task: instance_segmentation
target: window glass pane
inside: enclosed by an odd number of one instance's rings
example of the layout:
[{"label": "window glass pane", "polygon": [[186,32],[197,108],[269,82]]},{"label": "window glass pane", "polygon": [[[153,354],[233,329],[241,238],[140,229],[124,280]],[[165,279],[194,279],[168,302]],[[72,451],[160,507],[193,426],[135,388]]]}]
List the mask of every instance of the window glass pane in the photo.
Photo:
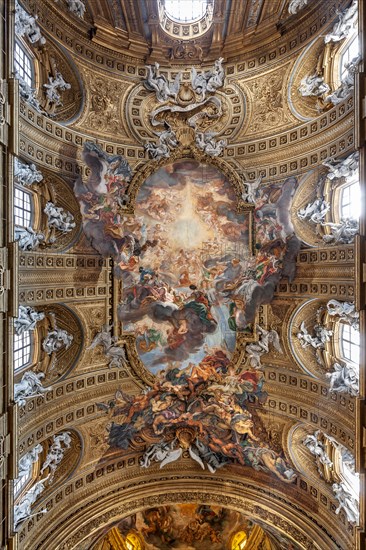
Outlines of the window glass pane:
[{"label": "window glass pane", "polygon": [[343,53],[341,59],[340,73],[341,79],[342,80],[347,72],[347,68],[344,66],[347,64],[358,55],[359,51],[359,48],[358,37],[356,34],[352,40],[351,40],[346,48]]},{"label": "window glass pane", "polygon": [[16,370],[25,366],[30,363],[31,359],[31,336],[29,330],[19,335],[14,334],[14,369]]},{"label": "window glass pane", "polygon": [[14,497],[16,498],[17,496],[26,485],[30,479],[31,477],[31,470],[29,474],[25,474],[19,478],[14,481]]},{"label": "window glass pane", "polygon": [[14,221],[15,225],[27,227],[30,226],[32,215],[31,197],[29,193],[18,188],[15,188],[14,193]]},{"label": "window glass pane", "polygon": [[341,348],[344,359],[356,364],[359,364],[360,342],[360,336],[359,332],[349,325],[343,324],[341,331]]},{"label": "window glass pane", "polygon": [[193,21],[202,17],[206,13],[207,9],[207,0],[165,0],[165,10],[168,15],[176,20],[183,21]]},{"label": "window glass pane", "polygon": [[14,58],[14,69],[29,86],[32,86],[32,62],[30,57],[20,45],[16,41],[15,45]]},{"label": "window glass pane", "polygon": [[341,212],[340,213],[342,219],[351,218],[358,219],[360,215],[360,200],[361,202],[360,186],[358,181],[353,181],[348,186],[343,188],[341,193],[340,208]]}]

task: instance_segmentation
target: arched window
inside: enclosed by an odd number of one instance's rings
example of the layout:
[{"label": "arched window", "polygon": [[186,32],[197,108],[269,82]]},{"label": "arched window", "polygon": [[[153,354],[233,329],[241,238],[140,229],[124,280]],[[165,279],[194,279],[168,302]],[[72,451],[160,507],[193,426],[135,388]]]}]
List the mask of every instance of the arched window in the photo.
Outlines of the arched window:
[{"label": "arched window", "polygon": [[32,198],[30,193],[19,188],[15,186],[14,193],[14,221],[15,225],[20,226],[27,227],[31,225],[32,215]]},{"label": "arched window", "polygon": [[342,49],[340,53],[340,67],[339,65],[340,73],[340,78],[342,82],[347,72],[346,64],[347,64],[359,54],[359,45],[358,36],[355,28],[355,33],[349,38]]},{"label": "arched window", "polygon": [[30,331],[25,331],[20,334],[14,334],[13,352],[14,360],[14,369],[17,370],[23,368],[31,363],[32,349],[32,337]]},{"label": "arched window", "polygon": [[13,488],[14,492],[14,501],[17,500],[17,499],[29,483],[33,478],[33,471],[31,468],[27,473],[22,476],[17,478],[14,482]]},{"label": "arched window", "polygon": [[27,52],[24,46],[19,43],[21,42],[15,41],[14,60],[14,67],[15,73],[21,77],[31,88],[33,84],[33,64],[31,56]]},{"label": "arched window", "polygon": [[357,173],[356,175],[349,179],[346,185],[341,189],[340,202],[340,215],[341,219],[351,218],[358,219],[360,215],[361,200],[360,187]]},{"label": "arched window", "polygon": [[166,12],[171,18],[181,22],[192,22],[197,20],[204,16],[207,10],[208,6],[208,0],[165,0],[165,8]]},{"label": "arched window", "polygon": [[345,361],[358,365],[359,365],[360,345],[360,335],[359,331],[355,330],[352,326],[341,322],[340,333],[340,341],[341,343],[340,350]]}]

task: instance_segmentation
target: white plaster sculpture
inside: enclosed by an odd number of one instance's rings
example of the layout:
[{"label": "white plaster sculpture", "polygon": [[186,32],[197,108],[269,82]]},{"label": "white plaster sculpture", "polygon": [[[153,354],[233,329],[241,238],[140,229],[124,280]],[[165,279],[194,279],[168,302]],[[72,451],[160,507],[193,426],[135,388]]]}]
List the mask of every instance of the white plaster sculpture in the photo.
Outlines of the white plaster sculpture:
[{"label": "white plaster sculpture", "polygon": [[64,79],[61,73],[57,71],[55,78],[51,76],[48,77],[48,84],[44,84],[43,86],[46,90],[46,96],[50,103],[54,104],[56,106],[62,106],[61,95],[58,90],[63,91],[67,90],[71,88],[71,84],[67,83]]},{"label": "white plaster sculpture", "polygon": [[358,170],[359,159],[359,155],[358,150],[344,159],[337,161],[332,157],[326,160],[321,163],[329,169],[327,176],[330,180],[338,178],[345,177],[345,178],[352,177]]},{"label": "white plaster sculpture", "polygon": [[331,366],[335,371],[326,373],[326,376],[329,380],[330,385],[328,390],[332,393],[341,393],[348,394],[352,396],[359,396],[359,374],[358,369],[355,365],[347,364],[342,365],[336,362]]},{"label": "white plaster sculpture", "polygon": [[[320,430],[316,430],[313,435],[309,435],[304,439],[303,443],[314,456],[316,457],[317,463],[319,463],[332,468],[333,464],[329,457],[327,453],[323,442],[319,438]],[[323,473],[321,469],[318,464],[318,469],[321,476],[323,476]]]},{"label": "white plaster sculpture", "polygon": [[31,370],[24,373],[20,382],[14,384],[14,400],[18,405],[22,407],[26,405],[26,400],[35,396],[44,398],[45,393],[52,389],[52,387],[43,388],[41,381],[45,376],[45,374],[41,372],[40,373],[36,373]]},{"label": "white plaster sculpture", "polygon": [[337,500],[339,504],[337,509],[335,511],[336,514],[339,514],[342,508],[344,510],[348,521],[355,524],[359,524],[359,506],[357,501],[352,494],[348,491],[343,483],[333,483],[332,487],[334,495]]},{"label": "white plaster sculpture", "polygon": [[315,324],[314,329],[315,336],[321,343],[323,348],[325,344],[326,343],[330,342],[333,331],[325,328],[325,327],[319,324]]},{"label": "white plaster sculpture", "polygon": [[303,320],[300,326],[300,330],[297,334],[297,338],[300,340],[300,344],[303,349],[307,348],[309,345],[315,349],[324,348],[325,343],[329,342],[330,338],[333,334],[333,331],[329,330],[324,327],[320,325],[314,325],[314,331],[315,335],[313,336],[309,333],[305,326],[305,322]]},{"label": "white plaster sculpture", "polygon": [[88,348],[88,350],[93,349],[101,344],[104,348],[108,348],[114,345],[116,341],[116,337],[111,334],[112,329],[113,325],[104,324],[102,327],[101,331],[96,334],[92,342]]},{"label": "white plaster sculpture", "polygon": [[337,10],[338,16],[338,21],[334,25],[332,30],[330,34],[325,35],[324,40],[325,43],[332,42],[337,42],[347,37],[353,32],[354,28],[358,15],[358,4],[357,0],[354,0],[350,7],[343,11]]},{"label": "white plaster sculpture", "polygon": [[35,232],[31,227],[27,227],[15,226],[14,233],[14,238],[19,244],[19,248],[24,251],[36,250],[40,244],[45,240],[45,235],[40,232]]},{"label": "white plaster sculpture", "polygon": [[16,77],[19,82],[19,93],[22,98],[39,113],[44,113],[35,94],[35,90],[31,88],[19,74],[20,73],[16,73]]},{"label": "white plaster sculpture", "polygon": [[109,364],[109,368],[115,367],[120,368],[127,365],[128,362],[124,348],[120,346],[116,345],[117,339],[116,337],[111,335],[111,333],[113,326],[107,325],[103,325],[102,329],[94,338],[91,344],[87,349],[94,349],[96,346],[101,345],[103,346],[105,354],[110,361]]},{"label": "white plaster sculpture", "polygon": [[361,57],[359,55],[350,61],[351,62],[344,65],[347,70],[342,80],[341,86],[333,92],[325,97],[324,100],[325,103],[332,103],[334,106],[340,103],[349,96],[354,88],[355,77]]},{"label": "white plaster sculpture", "polygon": [[170,443],[162,442],[155,444],[151,445],[146,451],[143,456],[140,460],[140,466],[146,468],[150,466],[152,462],[160,462],[160,468],[163,468],[167,464],[175,461],[179,459],[182,455],[182,448],[179,447],[178,449],[174,450],[175,440]]},{"label": "white plaster sculpture", "polygon": [[210,156],[215,157],[219,156],[227,145],[227,139],[222,139],[217,141],[213,138],[218,134],[215,132],[205,132],[207,133],[200,132],[196,132],[196,138],[195,140],[196,146]]},{"label": "white plaster sculpture", "polygon": [[192,459],[199,463],[203,470],[206,464],[208,469],[212,473],[216,473],[216,470],[226,465],[228,463],[225,459],[214,452],[206,445],[197,438],[196,437],[195,443],[189,446],[188,450],[190,455]]},{"label": "white plaster sculpture", "polygon": [[14,483],[16,485],[17,481],[23,477],[29,477],[31,473],[33,466],[38,460],[39,455],[43,450],[42,444],[37,444],[32,450],[28,452],[19,459],[18,466],[18,476]]},{"label": "white plaster sculpture", "polygon": [[282,353],[282,349],[280,345],[280,341],[279,336],[276,330],[272,330],[268,331],[262,328],[258,325],[255,326],[259,334],[259,340],[253,343],[247,344],[245,349],[246,355],[248,355],[250,359],[250,364],[252,368],[259,369],[262,367],[261,360],[261,355],[268,353],[270,349],[270,345],[274,345],[273,346],[277,352]]},{"label": "white plaster sculpture", "polygon": [[14,163],[14,178],[15,182],[22,185],[26,187],[33,185],[31,184],[39,183],[43,180],[43,176],[41,172],[36,168],[35,164],[27,164],[22,162],[15,156]]},{"label": "white plaster sculpture", "polygon": [[[17,528],[18,525],[26,519],[29,519],[32,515],[31,508],[45,488],[45,484],[49,478],[47,477],[35,483],[33,487],[26,493],[19,503],[14,505],[14,528]],[[46,513],[48,509],[44,508],[36,513]]]},{"label": "white plaster sculpture", "polygon": [[48,218],[48,227],[56,229],[61,232],[65,233],[70,232],[77,226],[74,220],[74,216],[69,212],[60,207],[55,206],[52,202],[47,202],[44,211]]},{"label": "white plaster sculpture", "polygon": [[55,327],[54,329],[48,332],[42,343],[42,349],[49,355],[56,353],[65,347],[67,350],[73,342],[73,336],[69,334],[66,330]]},{"label": "white plaster sculpture", "polygon": [[49,478],[49,483],[53,480],[55,472],[58,466],[62,460],[66,451],[66,450],[70,448],[71,442],[70,432],[65,431],[58,435],[53,435],[53,442],[51,446],[48,451],[46,458],[41,468],[40,473],[42,474],[48,467],[50,471]]},{"label": "white plaster sculpture", "polygon": [[262,180],[263,179],[259,176],[258,178],[252,181],[248,181],[244,176],[243,179],[243,183],[246,189],[242,192],[242,196],[241,196],[243,201],[248,203],[253,204],[255,203],[256,193],[259,186]]},{"label": "white plaster sculpture", "polygon": [[308,220],[316,224],[321,223],[330,209],[330,203],[321,198],[317,198],[311,203],[309,203],[304,207],[298,210],[297,215],[299,219],[303,220]]},{"label": "white plaster sculpture", "polygon": [[151,158],[155,160],[159,160],[163,158],[169,158],[170,156],[171,150],[177,147],[179,143],[175,134],[170,128],[168,128],[162,132],[155,134],[159,137],[158,143],[149,143],[145,144],[145,148],[148,152]]},{"label": "white plaster sculpture", "polygon": [[15,19],[15,33],[20,37],[26,36],[32,44],[36,44],[37,42],[41,45],[45,44],[46,40],[42,35],[39,27],[36,22],[37,20],[37,16],[33,16],[29,14],[16,2]]},{"label": "white plaster sculpture", "polygon": [[302,97],[318,97],[329,91],[330,87],[324,81],[324,77],[320,76],[316,74],[306,76],[301,80],[300,85],[298,89],[299,92]]},{"label": "white plaster sculpture", "polygon": [[143,82],[146,89],[150,91],[154,91],[156,94],[156,99],[160,102],[166,102],[169,98],[173,98],[176,102],[180,87],[181,73],[177,74],[173,82],[169,82],[164,75],[160,75],[159,70],[159,63],[155,62],[154,66],[150,65],[146,65],[147,73],[146,78]]},{"label": "white plaster sculpture", "polygon": [[18,317],[14,321],[14,326],[16,334],[19,335],[27,331],[34,330],[37,323],[45,318],[45,313],[36,311],[30,306],[26,306],[20,305],[18,311]]},{"label": "white plaster sculpture", "polygon": [[68,8],[69,11],[74,14],[78,17],[82,19],[84,18],[85,10],[86,12],[86,7],[83,1],[81,0],[67,0]]},{"label": "white plaster sculpture", "polygon": [[332,233],[323,235],[322,238],[325,243],[334,245],[339,244],[351,244],[354,240],[355,235],[359,233],[359,224],[358,220],[352,219],[342,219],[339,223],[325,222],[321,224],[324,227],[330,227]]},{"label": "white plaster sculpture", "polygon": [[297,12],[301,10],[307,5],[308,1],[309,0],[291,0],[288,7],[288,12],[293,15],[293,14],[297,14]]},{"label": "white plaster sculpture", "polygon": [[355,304],[350,302],[340,302],[334,299],[332,299],[327,302],[327,311],[329,315],[333,316],[337,316],[352,326],[355,330],[359,331],[359,313],[360,312],[356,311]]},{"label": "white plaster sculpture", "polygon": [[223,86],[225,77],[225,72],[223,66],[222,67],[223,58],[219,58],[219,59],[215,61],[213,69],[199,73],[197,73],[196,69],[192,66],[191,73],[191,82],[193,90],[198,94],[202,96],[202,100],[205,100],[207,92],[216,92],[217,89]]}]

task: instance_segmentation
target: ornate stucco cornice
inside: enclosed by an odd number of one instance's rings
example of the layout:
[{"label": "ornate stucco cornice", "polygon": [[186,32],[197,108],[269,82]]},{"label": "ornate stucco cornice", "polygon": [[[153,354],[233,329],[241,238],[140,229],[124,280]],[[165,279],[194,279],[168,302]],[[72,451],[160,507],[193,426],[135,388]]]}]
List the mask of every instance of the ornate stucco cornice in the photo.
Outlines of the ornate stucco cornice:
[{"label": "ornate stucco cornice", "polygon": [[[342,530],[336,530],[332,536],[325,526],[332,516],[332,512],[326,506],[322,509],[301,507],[290,497],[281,496],[281,491],[269,490],[265,487],[258,487],[258,482],[254,484],[249,480],[242,480],[234,476],[213,476],[203,473],[198,475],[184,463],[184,474],[171,464],[164,474],[154,478],[153,472],[148,478],[144,475],[132,478],[132,470],[127,473],[125,464],[120,464],[119,469],[112,465],[100,469],[86,483],[86,478],[75,480],[70,485],[68,504],[64,503],[62,496],[49,498],[48,503],[50,510],[48,514],[48,520],[57,515],[60,527],[47,528],[45,518],[39,515],[28,523],[26,540],[24,539],[25,527],[18,536],[27,550],[34,547],[53,549],[75,548],[83,538],[110,523],[144,508],[177,502],[204,502],[208,504],[221,504],[249,514],[254,519],[262,517],[308,549],[324,550],[324,538],[329,549],[346,549],[348,543]],[[35,523],[39,524],[37,530],[38,535],[32,533]],[[162,480],[165,488],[162,493],[161,486]],[[65,531],[69,535],[65,541]],[[47,525],[52,526],[50,520]]]}]

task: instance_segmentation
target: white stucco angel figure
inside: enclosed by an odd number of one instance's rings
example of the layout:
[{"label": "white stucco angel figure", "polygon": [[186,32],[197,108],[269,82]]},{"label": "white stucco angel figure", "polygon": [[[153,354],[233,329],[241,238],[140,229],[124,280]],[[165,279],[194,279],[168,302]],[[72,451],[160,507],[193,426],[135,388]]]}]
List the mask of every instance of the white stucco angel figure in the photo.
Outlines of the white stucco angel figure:
[{"label": "white stucco angel figure", "polygon": [[340,103],[349,96],[354,88],[355,79],[355,75],[358,69],[358,65],[362,57],[358,55],[354,58],[348,63],[345,63],[344,67],[347,69],[342,77],[342,81],[340,86],[335,90],[324,98],[324,103],[332,103],[334,106]]},{"label": "white stucco angel figure", "polygon": [[[48,480],[48,475],[47,477],[35,483],[29,490],[22,498],[20,502],[14,506],[14,529],[23,521],[31,517],[32,513],[31,509],[34,504],[38,498],[45,488],[45,484]],[[46,513],[48,509],[44,508],[44,509],[36,512],[38,513]]]},{"label": "white stucco angel figure", "polygon": [[317,198],[311,203],[309,203],[304,207],[298,210],[297,215],[299,219],[303,220],[308,220],[312,222],[317,224],[322,222],[330,209],[330,203],[321,198]]},{"label": "white stucco angel figure", "polygon": [[112,336],[111,330],[112,332],[113,325],[104,324],[101,330],[97,333],[93,339],[91,344],[86,349],[88,350],[93,349],[101,344],[104,348],[108,348],[115,344],[116,340],[115,336]]},{"label": "white stucco angel figure", "polygon": [[333,333],[332,331],[328,330],[320,325],[315,325],[314,328],[315,335],[313,336],[309,333],[305,325],[305,321],[301,321],[300,330],[297,334],[297,338],[300,340],[300,344],[302,348],[306,349],[309,345],[315,349],[323,348],[326,342],[330,341],[330,337]]},{"label": "white stucco angel figure", "polygon": [[45,44],[46,40],[42,35],[39,27],[37,23],[37,15],[35,16],[28,14],[16,1],[15,12],[15,33],[20,37],[26,36],[32,44],[36,44],[37,42],[41,45]]},{"label": "white stucco angel figure", "polygon": [[262,179],[261,175],[259,177],[252,181],[248,181],[245,177],[241,178],[243,179],[243,183],[245,188],[241,196],[243,201],[252,204],[254,204],[256,199],[256,193],[259,186],[262,180]]},{"label": "white stucco angel figure", "polygon": [[331,180],[344,177],[346,178],[351,177],[358,171],[359,159],[359,155],[358,150],[345,158],[340,160],[336,160],[332,157],[325,160],[322,164],[328,168],[329,170],[327,177]]},{"label": "white stucco angel figure", "polygon": [[45,393],[52,389],[51,387],[44,388],[41,381],[45,376],[43,372],[36,373],[31,370],[24,373],[20,382],[14,384],[14,400],[20,407],[25,406],[27,399],[37,396],[44,398]]},{"label": "white stucco angel figure", "polygon": [[[316,430],[313,435],[309,435],[304,439],[303,443],[308,449],[316,458],[320,463],[326,466],[331,467],[333,464],[329,457],[327,453],[323,442],[319,438],[320,434],[320,430]],[[321,475],[322,475],[322,471],[318,468]]]},{"label": "white stucco angel figure", "polygon": [[222,67],[223,58],[219,58],[219,59],[215,61],[213,69],[199,73],[197,73],[196,69],[192,66],[191,73],[191,82],[193,90],[198,94],[202,96],[202,100],[205,100],[207,92],[215,92],[219,88],[223,86],[225,77],[225,72],[223,66]]},{"label": "white stucco angel figure", "polygon": [[27,331],[35,329],[37,323],[45,318],[45,313],[36,311],[30,306],[26,306],[20,305],[18,311],[18,317],[14,321],[14,326],[16,334],[19,335]]},{"label": "white stucco angel figure", "polygon": [[342,365],[337,362],[332,365],[333,371],[326,373],[326,376],[329,380],[330,385],[328,390],[332,393],[343,393],[348,394],[352,396],[359,396],[359,368],[351,364],[346,364]]},{"label": "white stucco angel figure", "polygon": [[273,346],[277,352],[282,353],[279,336],[276,330],[273,329],[269,331],[264,329],[258,325],[255,326],[259,334],[259,340],[253,343],[247,344],[245,350],[250,359],[250,364],[253,368],[258,369],[262,368],[261,359],[261,355],[268,353],[270,349],[270,345],[274,345]]},{"label": "white stucco angel figure", "polygon": [[160,68],[159,63],[155,62],[154,66],[148,65],[146,66],[147,72],[146,78],[143,82],[146,89],[150,91],[154,91],[156,93],[156,97],[159,102],[166,102],[170,97],[176,101],[180,88],[181,73],[177,74],[173,82],[169,82],[165,76],[160,74],[159,69]]},{"label": "white stucco angel figure", "polygon": [[210,448],[197,438],[194,443],[187,448],[192,459],[199,463],[204,470],[206,464],[208,469],[211,473],[215,473],[217,469],[221,468],[227,464],[227,460],[221,456],[211,450]]},{"label": "white stucco angel figure", "polygon": [[109,360],[109,368],[115,367],[120,368],[128,364],[126,353],[124,347],[117,345],[117,338],[111,335],[113,325],[103,325],[102,329],[94,338],[91,344],[87,349],[94,349],[96,346],[101,345],[103,346],[105,355]]},{"label": "white stucco angel figure", "polygon": [[342,11],[337,10],[338,16],[338,20],[334,25],[331,33],[325,35],[324,40],[325,43],[332,42],[338,42],[343,39],[347,37],[353,31],[358,15],[358,4],[357,0],[354,0],[350,7]]},{"label": "white stucco angel figure", "polygon": [[329,85],[324,82],[324,78],[316,73],[315,74],[306,76],[301,80],[300,85],[298,89],[299,92],[302,97],[318,97],[329,91],[330,89]]},{"label": "white stucco angel figure", "polygon": [[288,8],[288,12],[293,15],[293,14],[297,14],[297,12],[301,10],[307,5],[308,1],[309,0],[290,0],[290,2]]},{"label": "white stucco angel figure", "polygon": [[175,439],[171,443],[161,442],[153,445],[148,448],[144,454],[140,461],[140,466],[146,468],[150,466],[152,462],[160,462],[160,468],[162,468],[167,464],[173,462],[177,460],[181,457],[183,451],[180,447],[174,451]]},{"label": "white stucco angel figure", "polygon": [[61,96],[60,91],[64,91],[70,89],[71,89],[71,84],[66,82],[63,76],[58,70],[55,77],[51,76],[48,77],[48,83],[43,85],[46,91],[46,96],[50,103],[52,103],[56,106],[62,106]]},{"label": "white stucco angel figure", "polygon": [[345,511],[348,521],[355,524],[359,524],[359,506],[358,502],[352,494],[348,491],[343,483],[333,483],[332,487],[334,495],[337,500],[339,504],[334,513],[339,514],[342,508]]},{"label": "white stucco angel figure", "polygon": [[55,327],[53,330],[49,331],[47,335],[44,339],[42,343],[42,349],[49,355],[56,353],[65,347],[67,350],[73,342],[73,336],[69,334],[66,330]]},{"label": "white stucco angel figure", "polygon": [[61,232],[65,233],[70,232],[77,226],[74,220],[74,216],[68,211],[65,210],[61,207],[57,207],[50,201],[45,204],[44,212],[48,218],[48,227],[56,229]]},{"label": "white stucco angel figure", "polygon": [[25,101],[38,112],[44,113],[36,96],[35,90],[31,88],[27,82],[22,78],[20,74],[16,72],[16,77],[19,82],[19,93],[21,98]]},{"label": "white stucco angel figure", "polygon": [[196,132],[196,138],[195,140],[196,146],[210,156],[215,157],[219,156],[227,145],[227,139],[222,139],[215,141],[214,137],[218,135],[216,132],[205,132],[207,133],[200,132]]},{"label": "white stucco angel figure", "polygon": [[18,475],[17,480],[21,479],[22,477],[29,476],[32,470],[33,466],[37,461],[40,454],[43,450],[42,444],[37,444],[34,448],[29,451],[19,459],[18,466]]},{"label": "white stucco angel figure", "polygon": [[67,0],[68,8],[69,11],[74,14],[78,17],[82,19],[84,18],[85,10],[86,12],[86,7],[83,1],[81,0]]},{"label": "white stucco angel figure", "polygon": [[46,459],[43,463],[40,472],[42,475],[46,469],[49,469],[50,473],[49,479],[50,483],[53,479],[56,470],[58,466],[62,460],[67,449],[70,448],[71,441],[70,432],[64,432],[60,434],[53,436],[53,442],[47,453]]},{"label": "white stucco angel figure", "polygon": [[24,251],[29,251],[37,249],[40,244],[45,241],[45,236],[43,233],[34,231],[32,227],[27,227],[15,226],[14,232],[14,236],[15,240],[19,242],[19,248]]},{"label": "white stucco angel figure", "polygon": [[179,143],[175,134],[168,126],[164,131],[155,134],[158,136],[158,143],[149,143],[145,144],[145,148],[148,152],[151,158],[155,160],[159,160],[163,158],[169,158],[170,156],[171,150],[177,147]]},{"label": "white stucco angel figure", "polygon": [[14,163],[14,180],[18,183],[22,185],[27,187],[35,183],[39,183],[43,180],[43,176],[41,172],[36,168],[35,164],[27,164],[22,162],[15,156]]},{"label": "white stucco angel figure", "polygon": [[323,235],[322,238],[325,243],[334,245],[339,244],[349,244],[353,242],[355,236],[359,231],[359,224],[358,220],[352,219],[342,219],[339,223],[325,222],[321,224],[324,227],[329,227],[332,233]]},{"label": "white stucco angel figure", "polygon": [[360,312],[356,311],[355,304],[350,302],[342,302],[332,299],[327,302],[327,311],[329,315],[333,316],[338,317],[346,322],[352,326],[355,330],[359,330],[359,313]]}]

